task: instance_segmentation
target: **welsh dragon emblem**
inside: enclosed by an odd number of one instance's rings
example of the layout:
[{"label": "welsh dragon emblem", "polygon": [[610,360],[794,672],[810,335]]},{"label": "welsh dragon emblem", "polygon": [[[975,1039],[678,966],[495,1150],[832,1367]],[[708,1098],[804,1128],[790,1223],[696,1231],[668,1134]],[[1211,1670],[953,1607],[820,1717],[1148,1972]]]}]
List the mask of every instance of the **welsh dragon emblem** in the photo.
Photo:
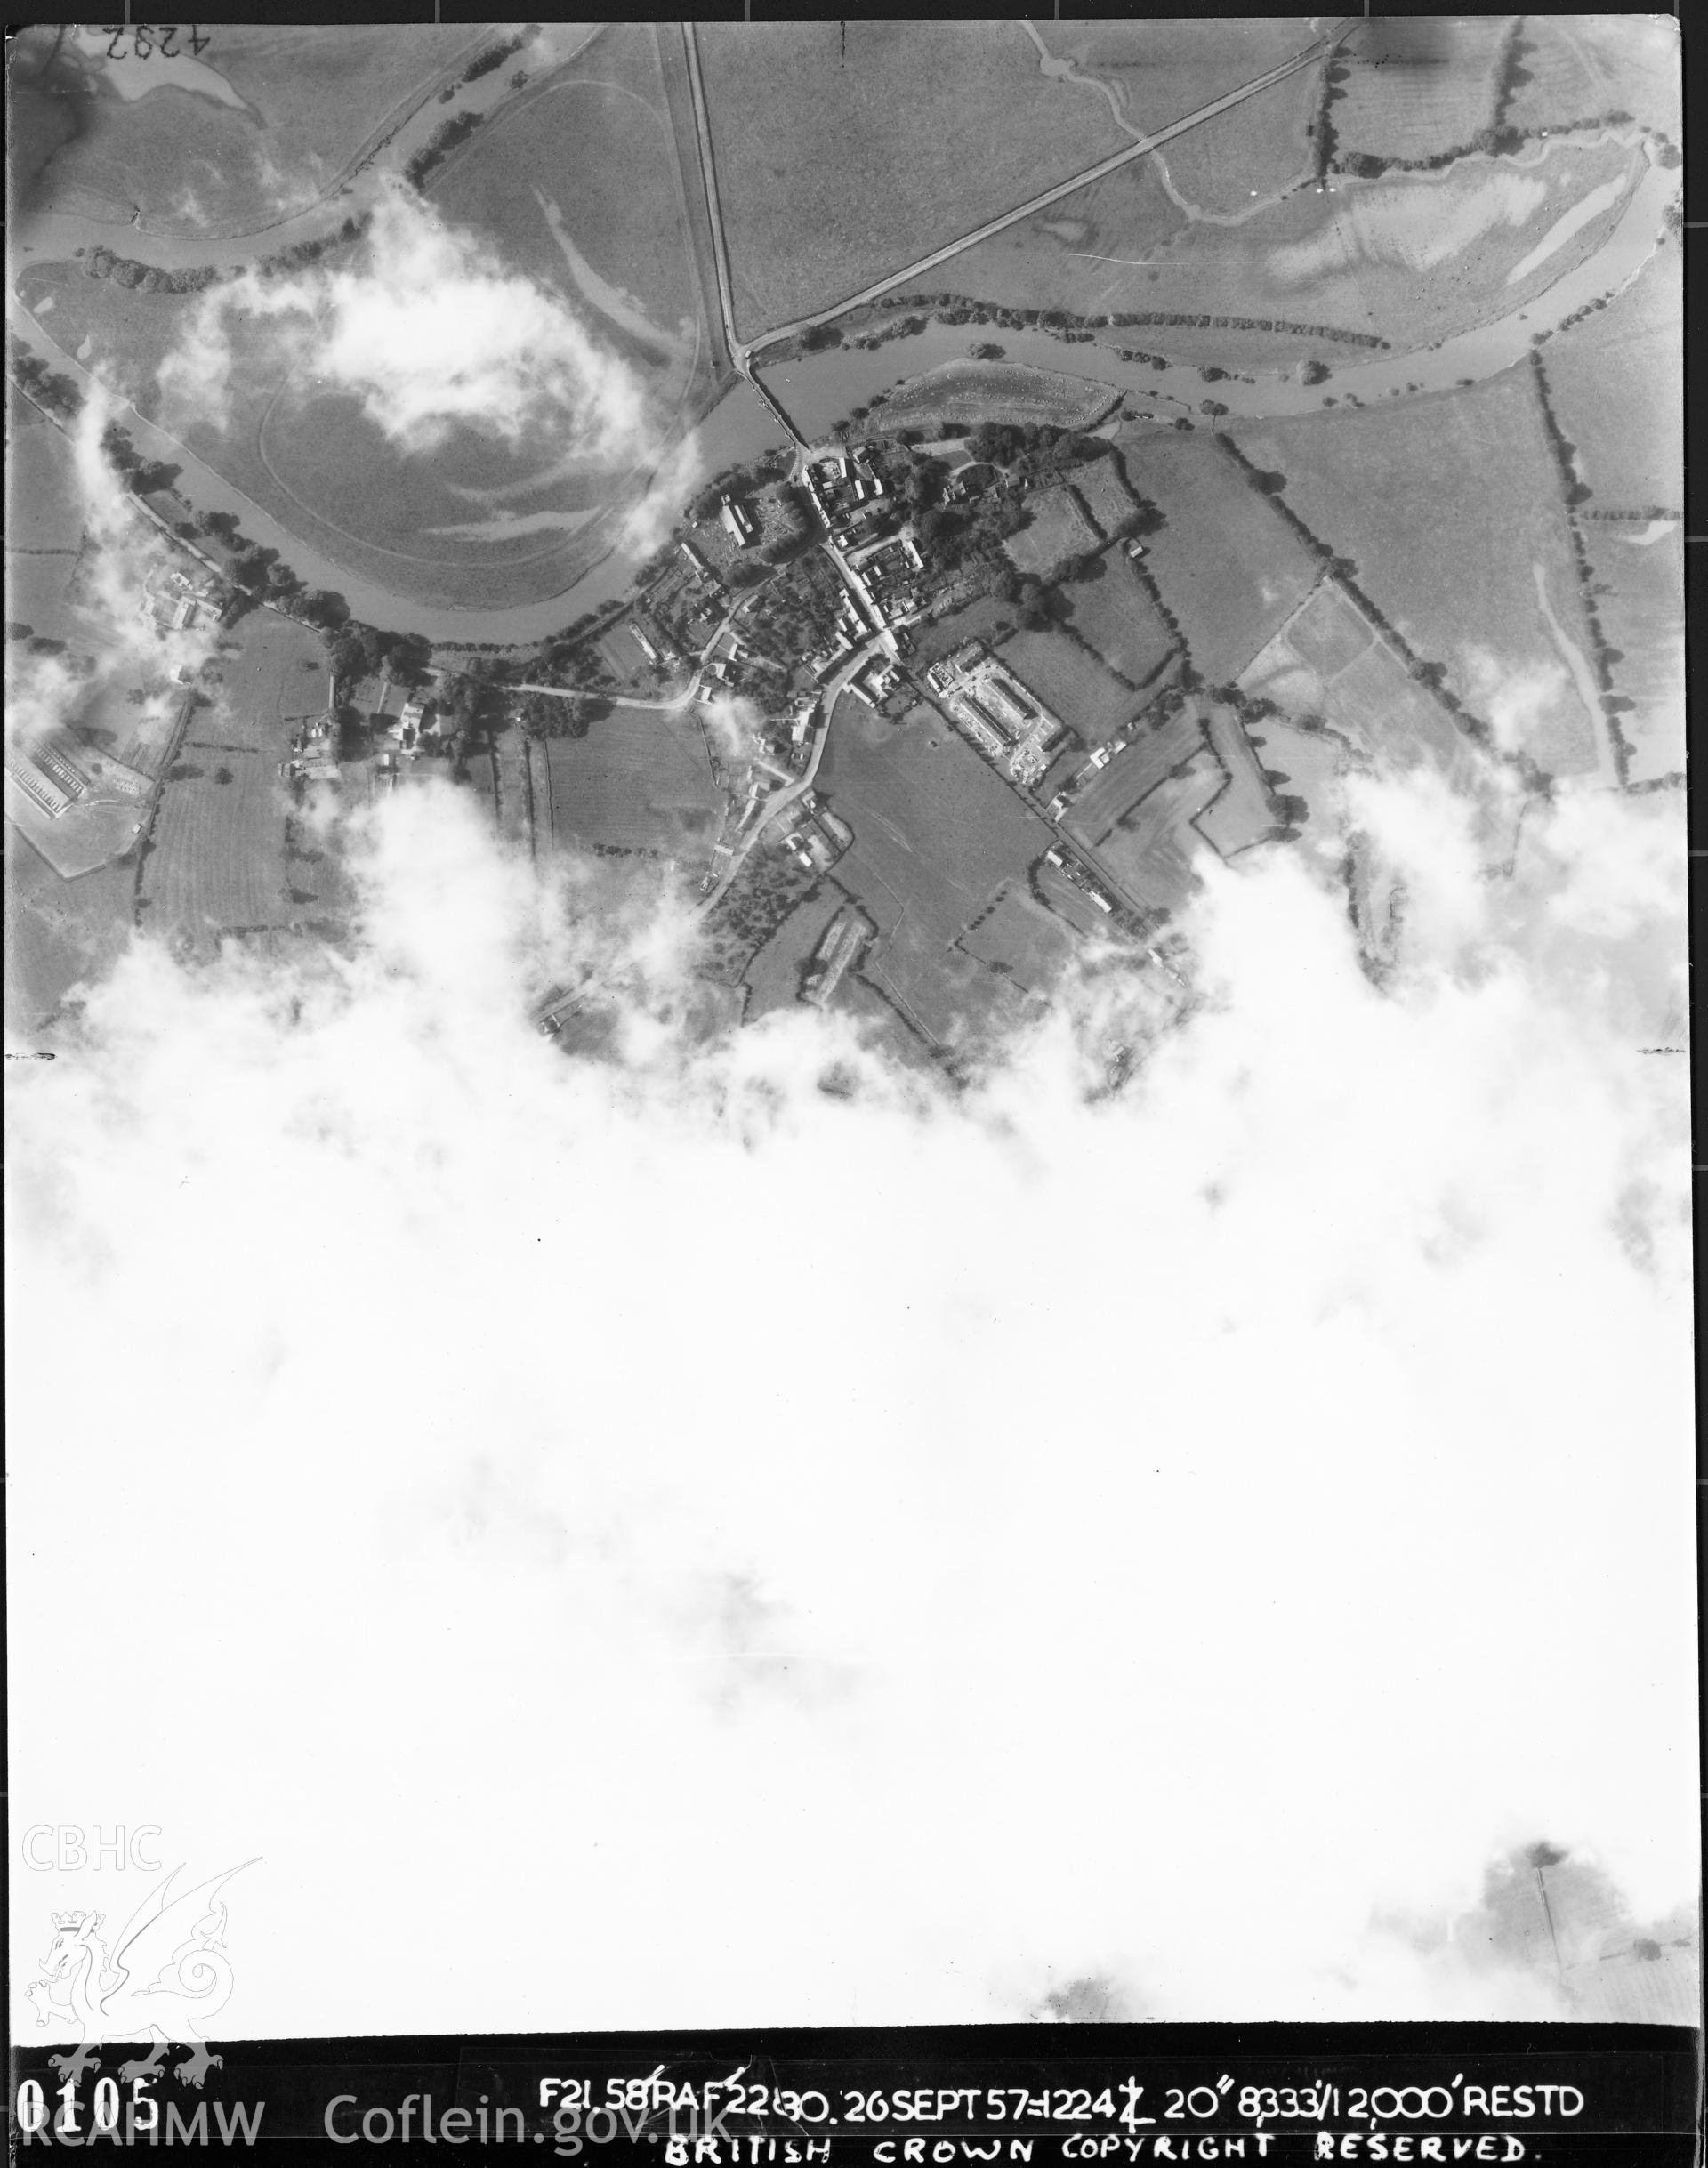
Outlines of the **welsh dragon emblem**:
[{"label": "welsh dragon emblem", "polygon": [[170,2045],[189,2046],[191,2053],[173,2066],[179,2081],[200,2089],[209,2068],[222,2063],[200,2037],[200,2027],[226,2004],[232,1989],[234,1974],[223,1942],[227,1912],[219,1892],[250,1860],[174,1897],[170,1893],[182,1866],[172,1870],[147,1898],[109,1947],[101,1935],[105,1915],[82,1910],[52,1914],[56,1938],[43,1961],[44,1974],[24,1991],[36,2008],[37,2029],[70,2027],[79,2042],[73,2052],[49,2058],[53,2068],[74,2081],[98,2060],[102,2043],[152,2041],[149,2055],[122,2065],[118,2075],[126,2082],[157,2076]]}]

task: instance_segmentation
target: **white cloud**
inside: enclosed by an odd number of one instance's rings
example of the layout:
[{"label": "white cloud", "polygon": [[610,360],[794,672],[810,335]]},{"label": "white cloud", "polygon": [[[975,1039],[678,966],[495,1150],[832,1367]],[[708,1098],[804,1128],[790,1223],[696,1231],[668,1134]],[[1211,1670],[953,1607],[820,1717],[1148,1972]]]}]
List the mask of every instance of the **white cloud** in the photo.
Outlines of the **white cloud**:
[{"label": "white cloud", "polygon": [[[799,1011],[710,1045],[673,1028],[693,936],[680,899],[624,916],[595,867],[547,897],[447,787],[388,807],[367,848],[360,935],[313,963],[181,967],[139,942],[62,1051],[12,1092],[14,1191],[15,1603],[55,1650],[19,1697],[17,1783],[25,1822],[154,1821],[206,1871],[261,1852],[230,1918],[245,2032],[1004,2019],[1107,1996],[1155,2017],[1502,2014],[1531,1992],[1506,1973],[1447,1967],[1392,1919],[1472,1909],[1485,1863],[1543,1833],[1596,1857],[1646,1914],[1694,1887],[1686,1104],[1680,1065],[1655,1059],[1597,944],[1643,941],[1661,997],[1681,979],[1681,923],[1649,807],[1609,800],[1534,813],[1529,867],[1505,887],[1476,880],[1450,805],[1393,788],[1360,815],[1443,892],[1414,913],[1384,991],[1360,971],[1343,899],[1293,853],[1213,875],[1191,918],[1190,997],[1101,970],[970,1093],[904,1078],[841,1020]],[[640,1014],[627,1065],[568,1060],[526,1022],[528,1000],[596,964]],[[60,1687],[125,1653],[172,1678],[183,1721],[64,1726]],[[353,1915],[385,1919],[382,1951],[350,1967],[336,1953]],[[1149,1048],[1124,1090],[1101,1090],[1116,1042]],[[491,1922],[524,1911],[530,1932],[490,1966]],[[16,1929],[20,1984],[42,1935],[32,1913]]]},{"label": "white cloud", "polygon": [[406,453],[431,450],[460,424],[515,443],[523,439],[592,465],[627,464],[651,451],[656,430],[640,377],[594,339],[559,294],[505,268],[475,236],[447,223],[412,190],[394,181],[383,188],[356,257],[348,266],[312,265],[288,278],[246,277],[207,290],[181,343],[160,369],[161,392],[222,425],[230,409],[233,319],[265,324],[310,382],[352,393],[386,438]]},{"label": "white cloud", "polygon": [[169,573],[200,570],[151,523],[118,479],[101,444],[115,408],[93,383],[83,409],[69,432],[85,543],[71,597],[60,632],[66,653],[38,652],[8,642],[6,659],[7,728],[12,738],[34,739],[80,715],[106,688],[121,687],[139,695],[135,721],[164,729],[168,711],[183,696],[175,677],[181,669],[197,673],[217,645],[218,622],[205,611],[197,624],[173,632],[142,613],[153,585]]}]

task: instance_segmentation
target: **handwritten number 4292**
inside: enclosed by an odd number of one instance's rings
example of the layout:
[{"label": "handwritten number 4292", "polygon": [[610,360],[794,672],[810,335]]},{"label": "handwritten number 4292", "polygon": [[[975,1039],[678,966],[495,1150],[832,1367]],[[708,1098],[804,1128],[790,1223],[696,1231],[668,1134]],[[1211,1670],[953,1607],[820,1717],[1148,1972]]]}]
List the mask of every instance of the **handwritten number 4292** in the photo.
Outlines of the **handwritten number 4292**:
[{"label": "handwritten number 4292", "polygon": [[[172,58],[181,56],[175,44],[182,26],[153,26],[139,25],[102,26],[110,37],[106,57],[117,60],[133,58],[146,60],[153,57]],[[212,42],[193,24],[188,27],[188,51],[196,57]],[[119,42],[128,33],[133,44],[128,53]]]}]

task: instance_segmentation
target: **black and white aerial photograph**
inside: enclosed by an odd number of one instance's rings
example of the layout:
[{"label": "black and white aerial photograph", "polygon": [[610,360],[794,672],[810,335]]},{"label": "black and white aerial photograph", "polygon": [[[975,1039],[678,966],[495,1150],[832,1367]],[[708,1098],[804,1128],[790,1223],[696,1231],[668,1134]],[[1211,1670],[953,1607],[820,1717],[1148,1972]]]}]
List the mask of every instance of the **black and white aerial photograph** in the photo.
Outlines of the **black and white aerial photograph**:
[{"label": "black and white aerial photograph", "polygon": [[[1685,766],[1682,60],[1670,14],[27,26],[7,33],[5,850],[12,1711],[10,2036],[34,2074],[9,2103],[29,2144],[200,2142],[247,2147],[233,2042],[897,2027],[1030,2027],[1039,2059],[1217,2026],[1696,2027],[1701,2001]],[[569,2060],[533,2066],[514,2110],[354,2074],[313,2105],[316,2145],[601,2143],[683,2164],[902,2161],[983,2159],[984,2121],[847,2136],[860,2094],[784,2092],[764,2120],[627,2130]],[[1454,2121],[1366,2130],[1348,2089],[1275,2108],[1222,2049],[1171,2124],[1163,2086],[1090,2087],[1035,2159],[1558,2159],[1448,2053]]]}]

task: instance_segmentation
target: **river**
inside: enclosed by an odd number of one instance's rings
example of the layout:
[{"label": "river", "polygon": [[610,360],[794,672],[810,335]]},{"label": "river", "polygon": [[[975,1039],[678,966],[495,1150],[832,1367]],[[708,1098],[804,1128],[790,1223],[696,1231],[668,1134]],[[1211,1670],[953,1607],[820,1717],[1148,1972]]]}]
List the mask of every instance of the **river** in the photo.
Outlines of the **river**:
[{"label": "river", "polygon": [[[1601,245],[1543,293],[1498,319],[1423,350],[1336,364],[1327,391],[1283,373],[1215,384],[1214,397],[1229,415],[1245,420],[1321,413],[1325,407],[1439,391],[1502,373],[1572,313],[1629,286],[1664,240],[1665,212],[1677,197],[1678,175],[1650,160]],[[451,609],[408,601],[310,547],[172,438],[126,408],[119,415],[144,453],[179,467],[181,485],[197,508],[231,511],[254,539],[277,549],[310,584],[340,592],[358,618],[447,642],[531,643],[627,589],[635,558],[616,550],[560,596],[512,608]],[[971,344],[991,335],[988,327],[935,326],[870,351],[834,347],[762,373],[805,437],[818,441],[857,405],[871,403],[896,383],[966,356]],[[1101,343],[1067,343],[1043,332],[1001,330],[1006,359],[1126,392],[1135,411],[1164,420],[1198,412],[1206,392],[1196,359],[1159,370],[1124,361]],[[747,460],[785,440],[755,392],[738,382],[697,427],[701,473]],[[51,209],[22,217],[13,230],[13,262],[20,266],[60,259],[114,238],[112,227],[68,211]],[[258,248],[254,238],[171,239],[149,236],[145,253],[162,264],[251,262]],[[380,181],[372,166],[347,190],[261,236],[266,251],[340,222]],[[50,367],[89,381],[9,289],[8,324]],[[430,124],[419,109],[384,150],[388,168]],[[1164,328],[1135,328],[1133,338],[1164,339]]]}]

